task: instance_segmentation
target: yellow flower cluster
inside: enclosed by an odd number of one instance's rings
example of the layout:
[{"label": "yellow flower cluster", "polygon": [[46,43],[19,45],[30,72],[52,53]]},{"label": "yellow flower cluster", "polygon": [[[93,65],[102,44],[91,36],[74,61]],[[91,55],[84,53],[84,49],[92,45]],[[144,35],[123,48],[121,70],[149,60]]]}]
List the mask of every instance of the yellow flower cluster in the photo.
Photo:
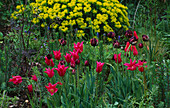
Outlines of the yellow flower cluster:
[{"label": "yellow flower cluster", "polygon": [[78,36],[76,37],[80,37],[85,36],[85,34],[83,30],[78,30],[76,35]]},{"label": "yellow flower cluster", "polygon": [[22,13],[26,10],[25,9],[23,5],[17,5],[16,7],[16,11],[15,11],[11,14],[11,18],[16,19],[14,20],[18,19],[18,16],[24,14]]},{"label": "yellow flower cluster", "polygon": [[[66,32],[70,26],[73,26],[73,28],[78,28],[78,30],[80,30],[77,35],[78,37],[86,35],[85,34],[82,29],[91,28],[96,32],[113,32],[122,28],[126,30],[128,29],[128,26],[130,26],[128,17],[127,16],[127,10],[128,8],[120,3],[119,2],[118,0],[35,0],[35,2],[30,3],[31,9],[31,13],[38,17],[36,17],[32,18],[32,22],[35,24],[42,22],[40,27],[44,27],[48,25],[50,28],[59,29],[60,29],[64,32]],[[22,9],[22,6],[17,6],[17,10]],[[12,15],[14,19],[16,19],[15,12]]]}]

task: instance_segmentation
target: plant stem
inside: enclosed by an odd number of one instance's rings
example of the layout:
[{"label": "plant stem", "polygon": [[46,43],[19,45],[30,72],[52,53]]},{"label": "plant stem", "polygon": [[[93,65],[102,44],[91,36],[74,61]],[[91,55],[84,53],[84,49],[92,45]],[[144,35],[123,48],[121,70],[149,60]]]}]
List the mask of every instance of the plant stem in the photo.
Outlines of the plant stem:
[{"label": "plant stem", "polygon": [[77,65],[77,85],[78,91],[80,89],[79,76],[79,65]]},{"label": "plant stem", "polygon": [[144,85],[144,96],[146,97],[147,88],[147,84],[146,79],[145,71],[143,71],[143,75],[144,79],[143,81]]},{"label": "plant stem", "polygon": [[138,2],[138,3],[134,16],[133,24],[132,28],[134,29],[135,21],[136,14],[139,7],[140,2],[141,0]]},{"label": "plant stem", "polygon": [[[64,85],[64,90],[66,98],[67,98],[67,96],[66,87],[64,79],[64,77],[62,77],[62,78]],[[68,104],[67,103],[67,99],[66,100],[66,107]]]}]

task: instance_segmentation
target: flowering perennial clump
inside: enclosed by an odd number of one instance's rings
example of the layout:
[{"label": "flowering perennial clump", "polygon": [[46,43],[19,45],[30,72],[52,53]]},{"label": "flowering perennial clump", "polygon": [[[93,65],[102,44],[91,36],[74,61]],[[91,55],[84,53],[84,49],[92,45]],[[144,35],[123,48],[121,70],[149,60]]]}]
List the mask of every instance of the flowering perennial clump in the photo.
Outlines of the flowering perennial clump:
[{"label": "flowering perennial clump", "polygon": [[[88,28],[92,28],[95,32],[99,32],[103,31],[107,33],[110,32],[114,32],[114,30],[118,30],[118,29],[122,28],[126,30],[128,29],[128,26],[130,26],[128,17],[126,16],[128,15],[127,10],[128,8],[120,3],[119,2],[118,0],[103,0],[97,1],[99,0],[35,0],[35,2],[30,3],[31,10],[30,13],[34,16],[36,16],[32,18],[32,23],[36,24],[40,23],[41,27],[44,27],[49,26],[50,28],[59,29],[64,32],[65,32],[69,29],[70,25],[74,28],[78,28],[77,35],[79,37],[85,36],[84,29]],[[25,9],[23,5],[18,5],[15,12],[13,13],[11,17],[15,19],[17,19],[18,14],[24,11],[24,9]]]}]

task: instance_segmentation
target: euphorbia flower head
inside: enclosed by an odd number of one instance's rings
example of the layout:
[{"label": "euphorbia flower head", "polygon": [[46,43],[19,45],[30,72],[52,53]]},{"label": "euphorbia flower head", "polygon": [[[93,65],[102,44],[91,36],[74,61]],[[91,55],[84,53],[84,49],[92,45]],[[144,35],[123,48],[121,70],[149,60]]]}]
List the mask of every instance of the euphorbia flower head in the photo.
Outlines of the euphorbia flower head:
[{"label": "euphorbia flower head", "polygon": [[32,75],[32,81],[33,79],[36,83],[38,80],[37,78],[36,75]]},{"label": "euphorbia flower head", "polygon": [[22,77],[20,76],[12,76],[13,78],[8,81],[11,82],[12,82],[16,85],[22,82]]},{"label": "euphorbia flower head", "polygon": [[90,40],[91,45],[94,46],[94,47],[98,45],[98,40],[95,38],[94,38]]},{"label": "euphorbia flower head", "polygon": [[66,56],[64,56],[67,63],[70,63],[71,61],[71,55],[67,53],[66,52]]},{"label": "euphorbia flower head", "polygon": [[71,54],[75,62],[77,59],[79,59],[78,51],[76,52],[72,52],[70,51]]},{"label": "euphorbia flower head", "polygon": [[82,43],[78,42],[76,45],[74,42],[74,49],[79,53],[81,53],[83,50],[83,42],[85,41],[80,42]]},{"label": "euphorbia flower head", "polygon": [[[143,64],[147,62],[143,62],[139,60],[138,59],[138,63],[135,65],[138,66],[138,70],[141,72],[145,71],[144,70]],[[145,67],[147,67],[146,65]]]},{"label": "euphorbia flower head", "polygon": [[138,53],[136,46],[134,46],[132,45],[131,49],[133,52],[134,57],[135,56],[139,54]]},{"label": "euphorbia flower head", "polygon": [[50,83],[49,82],[48,86],[45,86],[48,91],[50,92],[51,96],[55,94],[53,93],[55,93],[58,91],[58,87],[57,89],[56,86],[57,84],[62,85],[62,83],[61,82],[57,82],[57,83],[53,85]]},{"label": "euphorbia flower head", "polygon": [[45,63],[49,66],[54,67],[54,64],[53,59],[48,59],[45,55]]},{"label": "euphorbia flower head", "polygon": [[47,70],[47,67],[45,73],[47,73],[48,77],[51,78],[54,76],[54,68],[50,69],[49,67]]},{"label": "euphorbia flower head", "polygon": [[58,74],[62,77],[65,75],[66,71],[66,69],[69,68],[64,66],[64,65],[59,64],[57,69],[56,67],[55,70],[57,70]]},{"label": "euphorbia flower head", "polygon": [[33,90],[32,84],[27,86],[29,92],[32,92]]},{"label": "euphorbia flower head", "polygon": [[62,49],[58,50],[60,51],[54,51],[53,49],[53,53],[54,55],[56,60],[60,60],[61,56],[60,50]]},{"label": "euphorbia flower head", "polygon": [[[120,63],[122,62],[121,56],[121,53],[117,54],[114,54],[114,59],[117,64],[117,62]],[[118,58],[118,59],[117,60],[117,58]]]},{"label": "euphorbia flower head", "polygon": [[136,60],[135,60],[132,62],[131,58],[130,60],[130,64],[128,63],[123,64],[126,66],[128,66],[127,70],[131,70],[132,71],[136,70],[136,66],[137,68],[136,64]]},{"label": "euphorbia flower head", "polygon": [[103,68],[104,63],[103,63],[96,61],[97,65],[96,70],[96,72],[100,73],[102,70],[102,66]]}]

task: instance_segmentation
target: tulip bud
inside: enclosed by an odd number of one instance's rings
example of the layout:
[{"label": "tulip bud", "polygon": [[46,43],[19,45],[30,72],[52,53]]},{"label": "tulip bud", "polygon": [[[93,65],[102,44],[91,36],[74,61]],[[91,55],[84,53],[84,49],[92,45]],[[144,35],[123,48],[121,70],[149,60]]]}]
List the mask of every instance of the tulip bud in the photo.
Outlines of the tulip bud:
[{"label": "tulip bud", "polygon": [[32,84],[27,86],[29,92],[33,92],[33,89]]},{"label": "tulip bud", "polygon": [[89,66],[89,61],[86,60],[85,62],[85,66]]},{"label": "tulip bud", "polygon": [[65,46],[66,44],[66,42],[63,38],[59,40],[60,45]]},{"label": "tulip bud", "polygon": [[131,30],[127,30],[125,33],[125,35],[127,38],[131,38],[133,34]]},{"label": "tulip bud", "polygon": [[75,64],[71,64],[71,67],[74,68],[75,68]]},{"label": "tulip bud", "polygon": [[110,32],[106,35],[110,38],[114,38],[115,37],[115,33],[114,32]]},{"label": "tulip bud", "polygon": [[143,44],[141,43],[138,44],[139,48],[143,48]]},{"label": "tulip bud", "polygon": [[143,42],[144,41],[148,41],[149,39],[150,38],[146,35],[142,35]]},{"label": "tulip bud", "polygon": [[129,41],[130,43],[130,44],[134,45],[138,42],[138,38],[137,40],[135,36],[132,36]]},{"label": "tulip bud", "polygon": [[120,48],[120,44],[116,39],[113,43],[113,47],[116,48]]},{"label": "tulip bud", "polygon": [[47,57],[49,60],[52,58],[52,54],[48,54]]},{"label": "tulip bud", "polygon": [[78,66],[80,64],[80,60],[78,59],[77,58],[75,62]]},{"label": "tulip bud", "polygon": [[65,61],[63,60],[62,60],[58,62],[60,63],[58,64],[65,65]]},{"label": "tulip bud", "polygon": [[92,46],[97,46],[98,44],[98,40],[95,38],[94,38],[90,40]]},{"label": "tulip bud", "polygon": [[76,73],[74,68],[72,71],[72,74],[75,74]]}]

